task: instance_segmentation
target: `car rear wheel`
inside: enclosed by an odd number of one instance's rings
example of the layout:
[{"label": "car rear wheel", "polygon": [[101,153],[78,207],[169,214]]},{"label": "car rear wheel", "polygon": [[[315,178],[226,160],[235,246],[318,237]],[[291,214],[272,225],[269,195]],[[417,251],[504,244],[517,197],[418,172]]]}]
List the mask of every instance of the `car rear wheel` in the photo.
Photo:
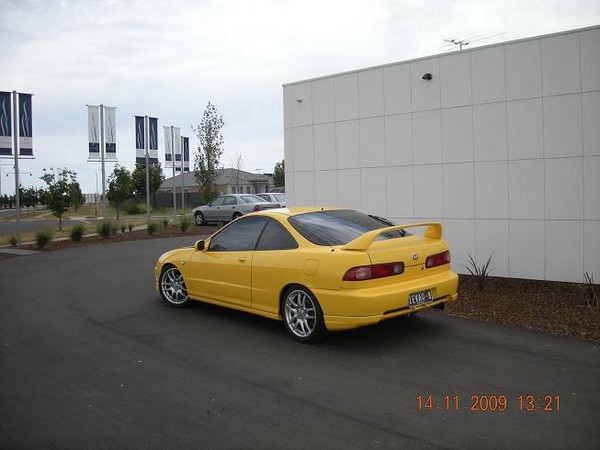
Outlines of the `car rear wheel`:
[{"label": "car rear wheel", "polygon": [[195,221],[196,225],[201,226],[202,226],[206,224],[204,216],[202,212],[196,212],[194,216]]},{"label": "car rear wheel", "polygon": [[159,289],[162,299],[169,305],[173,307],[182,307],[187,306],[190,302],[188,295],[186,286],[181,272],[175,266],[166,266],[162,272],[159,281]]},{"label": "car rear wheel", "polygon": [[283,320],[286,330],[294,340],[306,343],[313,342],[322,337],[326,331],[324,323],[322,311],[317,300],[309,290],[299,286],[294,286],[287,290],[282,301]]},{"label": "car rear wheel", "polygon": [[238,212],[235,212],[232,217],[232,220],[236,220],[238,218],[242,216],[242,214]]}]

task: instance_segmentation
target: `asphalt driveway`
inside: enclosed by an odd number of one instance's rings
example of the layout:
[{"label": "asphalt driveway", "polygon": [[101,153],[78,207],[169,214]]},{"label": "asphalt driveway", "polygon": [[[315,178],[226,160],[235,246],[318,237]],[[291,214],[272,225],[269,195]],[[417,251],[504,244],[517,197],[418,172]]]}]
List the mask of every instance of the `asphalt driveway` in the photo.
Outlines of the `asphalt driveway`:
[{"label": "asphalt driveway", "polygon": [[[591,343],[429,313],[335,335],[317,345],[301,345],[288,338],[279,322],[201,304],[179,311],[162,304],[154,290],[153,263],[162,251],[194,242],[192,237],[87,246],[0,261],[0,344],[2,364],[0,374],[0,448],[385,448],[596,448],[600,447],[600,347]],[[493,395],[507,397],[506,410],[489,412]],[[534,399],[532,412],[526,411],[528,394]],[[422,411],[418,410],[417,396],[422,396]],[[424,404],[431,395],[431,411]]]}]

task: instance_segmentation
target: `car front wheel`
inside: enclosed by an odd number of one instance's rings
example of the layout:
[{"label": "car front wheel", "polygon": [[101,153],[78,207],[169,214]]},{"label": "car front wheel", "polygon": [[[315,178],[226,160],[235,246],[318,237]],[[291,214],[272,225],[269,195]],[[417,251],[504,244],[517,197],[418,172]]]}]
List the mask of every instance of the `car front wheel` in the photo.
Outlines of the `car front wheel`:
[{"label": "car front wheel", "polygon": [[283,320],[286,330],[290,335],[294,339],[301,342],[308,343],[316,341],[324,335],[326,330],[324,323],[322,311],[317,300],[309,290],[299,286],[294,286],[285,292],[282,304]]},{"label": "car front wheel", "polygon": [[159,281],[159,290],[162,298],[169,306],[176,307],[182,307],[187,306],[190,302],[188,295],[186,286],[181,272],[175,266],[166,266],[162,272]]}]

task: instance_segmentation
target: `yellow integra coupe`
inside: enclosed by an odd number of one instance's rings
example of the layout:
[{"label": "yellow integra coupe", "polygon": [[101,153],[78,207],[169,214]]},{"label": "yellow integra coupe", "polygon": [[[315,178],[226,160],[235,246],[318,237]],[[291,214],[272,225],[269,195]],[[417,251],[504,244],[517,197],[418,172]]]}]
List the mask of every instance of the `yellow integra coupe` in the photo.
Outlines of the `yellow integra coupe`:
[{"label": "yellow integra coupe", "polygon": [[[377,323],[381,320],[409,314],[431,307],[443,308],[444,304],[456,300],[458,276],[450,270],[450,253],[442,235],[441,224],[423,223],[397,226],[386,219],[347,209],[319,208],[291,208],[269,210],[250,214],[234,220],[205,240],[198,240],[194,247],[170,251],[160,257],[155,265],[156,288],[166,303],[174,307],[183,307],[196,300],[232,308],[283,321],[285,328],[292,338],[302,342],[313,342],[327,331],[344,330]],[[425,230],[420,234],[411,234],[409,230]]]}]

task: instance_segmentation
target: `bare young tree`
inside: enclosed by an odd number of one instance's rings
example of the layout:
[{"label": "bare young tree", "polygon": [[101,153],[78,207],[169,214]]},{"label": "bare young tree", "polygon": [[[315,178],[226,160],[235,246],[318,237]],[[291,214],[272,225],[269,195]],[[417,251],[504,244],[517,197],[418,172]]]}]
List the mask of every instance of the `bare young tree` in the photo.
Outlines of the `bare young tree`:
[{"label": "bare young tree", "polygon": [[235,169],[235,178],[236,192],[239,193],[239,186],[240,172],[243,168],[244,167],[244,163],[242,155],[237,151],[236,151],[230,163],[231,167]]}]

